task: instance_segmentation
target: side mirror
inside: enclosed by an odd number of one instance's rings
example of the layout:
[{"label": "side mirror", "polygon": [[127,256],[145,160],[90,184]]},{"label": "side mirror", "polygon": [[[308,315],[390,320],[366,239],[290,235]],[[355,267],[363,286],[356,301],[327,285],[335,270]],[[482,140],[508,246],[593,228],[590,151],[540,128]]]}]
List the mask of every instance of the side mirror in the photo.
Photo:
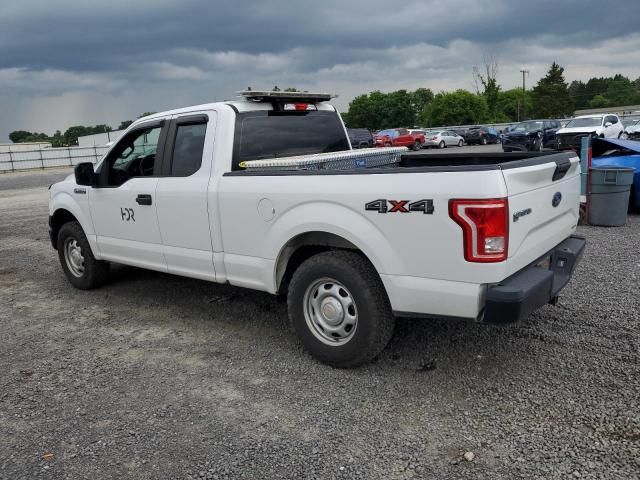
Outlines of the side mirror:
[{"label": "side mirror", "polygon": [[603,125],[606,127],[608,127],[612,126],[612,123],[611,122],[607,122]]},{"label": "side mirror", "polygon": [[87,186],[92,186],[94,183],[94,178],[95,176],[93,163],[89,162],[84,162],[76,165],[74,170],[75,176],[75,180],[78,185]]}]

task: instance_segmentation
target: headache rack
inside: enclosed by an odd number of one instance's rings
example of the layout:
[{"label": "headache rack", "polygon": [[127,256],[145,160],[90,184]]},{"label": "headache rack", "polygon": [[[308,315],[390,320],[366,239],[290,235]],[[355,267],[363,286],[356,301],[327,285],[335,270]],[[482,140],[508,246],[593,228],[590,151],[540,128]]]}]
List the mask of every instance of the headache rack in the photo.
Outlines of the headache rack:
[{"label": "headache rack", "polygon": [[279,102],[284,101],[307,102],[312,103],[328,101],[338,96],[327,93],[318,93],[294,91],[286,91],[274,90],[270,91],[248,90],[244,90],[237,93],[238,95],[248,100],[260,102]]}]

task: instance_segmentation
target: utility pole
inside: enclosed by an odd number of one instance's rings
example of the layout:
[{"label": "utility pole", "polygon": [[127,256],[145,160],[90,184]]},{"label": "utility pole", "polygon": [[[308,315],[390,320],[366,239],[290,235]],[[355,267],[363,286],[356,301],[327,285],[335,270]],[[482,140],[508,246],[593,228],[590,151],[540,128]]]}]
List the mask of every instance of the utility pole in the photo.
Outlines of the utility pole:
[{"label": "utility pole", "polygon": [[523,100],[523,120],[526,120],[526,98],[525,100],[526,93],[525,78],[525,74],[530,74],[529,70],[523,69],[519,70],[522,74],[522,80]]}]

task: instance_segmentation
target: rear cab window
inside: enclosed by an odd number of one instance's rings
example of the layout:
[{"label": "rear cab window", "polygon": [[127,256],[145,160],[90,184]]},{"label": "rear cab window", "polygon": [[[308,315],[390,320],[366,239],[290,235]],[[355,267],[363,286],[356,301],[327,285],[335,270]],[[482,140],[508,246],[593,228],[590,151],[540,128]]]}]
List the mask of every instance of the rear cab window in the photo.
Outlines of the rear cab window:
[{"label": "rear cab window", "polygon": [[334,111],[323,110],[294,112],[288,111],[261,110],[259,111],[241,112],[236,115],[232,169],[239,170],[239,163],[245,161],[275,158],[350,150],[349,141],[338,114]]}]

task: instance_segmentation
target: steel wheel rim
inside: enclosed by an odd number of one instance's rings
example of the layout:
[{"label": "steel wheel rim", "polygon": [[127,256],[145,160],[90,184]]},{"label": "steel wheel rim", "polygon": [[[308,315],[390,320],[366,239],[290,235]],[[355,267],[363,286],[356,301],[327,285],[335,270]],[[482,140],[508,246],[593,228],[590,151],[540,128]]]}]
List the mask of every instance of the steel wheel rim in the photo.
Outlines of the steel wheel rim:
[{"label": "steel wheel rim", "polygon": [[303,301],[304,316],[309,329],[315,337],[326,345],[337,346],[344,345],[352,339],[357,328],[358,314],[355,301],[347,288],[342,284],[331,278],[322,278],[311,284],[306,290]]},{"label": "steel wheel rim", "polygon": [[75,276],[79,278],[83,276],[85,268],[84,267],[84,257],[82,253],[82,250],[76,239],[72,238],[66,238],[63,249],[65,261],[69,271]]}]

